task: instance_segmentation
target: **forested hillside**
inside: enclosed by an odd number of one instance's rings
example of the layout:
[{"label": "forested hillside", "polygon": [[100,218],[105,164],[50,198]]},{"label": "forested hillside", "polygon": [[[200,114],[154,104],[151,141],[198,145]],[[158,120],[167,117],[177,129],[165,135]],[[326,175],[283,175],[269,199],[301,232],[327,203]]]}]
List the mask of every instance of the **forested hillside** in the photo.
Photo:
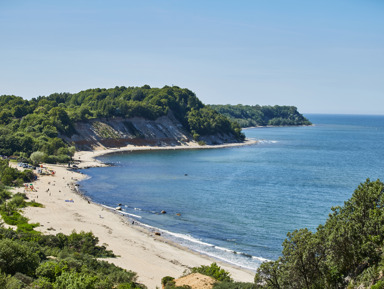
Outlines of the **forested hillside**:
[{"label": "forested hillside", "polygon": [[16,96],[4,95],[0,96],[0,155],[18,155],[27,158],[34,152],[38,151],[44,153],[49,162],[66,161],[73,151],[70,147],[70,143],[63,142],[63,137],[70,137],[76,133],[75,124],[81,122],[98,119],[113,119],[119,117],[125,119],[138,117],[150,120],[155,120],[162,116],[170,115],[178,121],[186,132],[194,139],[198,141],[201,137],[223,133],[231,135],[238,141],[242,141],[244,137],[238,124],[230,121],[225,117],[203,104],[192,91],[174,86],[173,87],[153,88],[145,85],[141,87],[117,87],[110,89],[90,89],[73,94],[69,93],[55,93],[46,97],[42,96],[28,100]]},{"label": "forested hillside", "polygon": [[296,107],[292,106],[264,106],[256,105],[254,106],[237,104],[239,105],[209,105],[209,107],[226,116],[231,120],[237,122],[242,127],[265,126],[269,125],[272,126],[286,126],[307,125],[311,125],[311,122],[298,112]]}]

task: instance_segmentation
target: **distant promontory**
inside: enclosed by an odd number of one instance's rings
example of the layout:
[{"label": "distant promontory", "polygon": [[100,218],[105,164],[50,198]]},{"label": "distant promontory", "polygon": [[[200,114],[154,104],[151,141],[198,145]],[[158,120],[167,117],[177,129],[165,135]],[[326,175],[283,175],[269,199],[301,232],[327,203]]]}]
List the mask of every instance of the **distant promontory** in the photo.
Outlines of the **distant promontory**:
[{"label": "distant promontory", "polygon": [[242,127],[271,126],[290,126],[311,125],[312,123],[299,112],[295,106],[281,106],[277,105],[273,106],[247,105],[228,105],[210,105],[208,106],[223,115],[236,122]]},{"label": "distant promontory", "polygon": [[7,95],[0,96],[0,155],[15,156],[27,159],[33,154],[46,162],[67,162],[76,150],[92,150],[96,148],[110,148],[130,145],[169,146],[177,146],[194,141],[202,145],[209,145],[244,142],[245,137],[240,127],[267,125],[302,125],[311,124],[294,107],[276,106],[256,106],[204,105],[191,90],[174,86],[165,86],[161,88],[151,88],[148,84],[141,87],[117,87],[108,89],[102,88],[89,89],[75,93],[54,93],[48,96],[41,96],[27,100],[19,96]]}]

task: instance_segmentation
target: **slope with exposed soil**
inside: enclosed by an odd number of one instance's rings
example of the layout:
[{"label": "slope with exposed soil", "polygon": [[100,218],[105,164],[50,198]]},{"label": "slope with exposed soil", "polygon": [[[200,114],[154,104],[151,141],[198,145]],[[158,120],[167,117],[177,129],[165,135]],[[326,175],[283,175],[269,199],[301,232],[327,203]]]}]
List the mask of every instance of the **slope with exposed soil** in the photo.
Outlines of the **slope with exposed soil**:
[{"label": "slope with exposed soil", "polygon": [[[91,150],[99,148],[123,147],[128,145],[149,146],[178,146],[194,140],[188,131],[187,132],[181,123],[169,113],[167,116],[162,116],[155,120],[150,120],[139,117],[125,119],[120,117],[107,119],[94,119],[84,122],[79,122],[75,124],[76,133],[70,137],[66,136],[61,136],[67,143],[75,145],[78,150]],[[221,134],[200,138],[208,144],[221,144],[225,143],[238,142],[233,136]]]}]

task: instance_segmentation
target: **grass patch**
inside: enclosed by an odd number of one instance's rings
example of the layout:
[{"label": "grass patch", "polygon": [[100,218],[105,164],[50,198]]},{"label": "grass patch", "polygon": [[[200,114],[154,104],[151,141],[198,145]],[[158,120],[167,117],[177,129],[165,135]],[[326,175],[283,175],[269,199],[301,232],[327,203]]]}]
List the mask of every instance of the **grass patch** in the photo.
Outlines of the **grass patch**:
[{"label": "grass patch", "polygon": [[28,205],[26,206],[33,207],[37,207],[44,208],[44,205],[40,203],[33,201],[25,203]]},{"label": "grass patch", "polygon": [[17,225],[17,231],[27,232],[32,233],[40,234],[40,232],[34,231],[34,228],[38,227],[41,224],[37,223],[21,223]]},{"label": "grass patch", "polygon": [[7,212],[1,212],[1,214],[3,221],[7,224],[12,225],[16,225],[29,222],[28,221],[28,219],[20,214],[20,213],[16,211],[12,211],[12,213],[10,214],[5,213]]}]

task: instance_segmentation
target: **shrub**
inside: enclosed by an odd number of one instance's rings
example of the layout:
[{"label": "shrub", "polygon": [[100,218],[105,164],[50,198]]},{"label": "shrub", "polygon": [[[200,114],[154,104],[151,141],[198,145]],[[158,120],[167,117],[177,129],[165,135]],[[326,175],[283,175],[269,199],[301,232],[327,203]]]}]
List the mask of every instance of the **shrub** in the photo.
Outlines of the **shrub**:
[{"label": "shrub", "polygon": [[256,289],[258,288],[256,284],[252,283],[234,282],[217,282],[216,284],[215,282],[213,289]]},{"label": "shrub", "polygon": [[28,220],[26,217],[22,216],[19,212],[15,211],[11,211],[9,214],[5,212],[2,211],[1,214],[2,217],[4,222],[7,224],[12,225],[17,225],[22,223],[26,223]]},{"label": "shrub", "polygon": [[25,198],[26,197],[21,194],[17,194],[12,197],[12,198],[9,202],[10,204],[14,204],[15,207],[20,208],[24,208],[26,205]]},{"label": "shrub", "polygon": [[33,163],[37,165],[38,164],[44,162],[46,158],[46,154],[44,152],[36,151],[31,154],[30,158]]},{"label": "shrub", "polygon": [[18,231],[26,232],[30,232],[36,234],[40,234],[39,232],[35,231],[34,232],[34,228],[38,227],[39,225],[39,223],[31,223],[33,224],[25,223],[20,223],[18,224],[17,225],[17,231],[20,232]]},{"label": "shrub", "polygon": [[26,204],[27,206],[34,207],[39,207],[43,208],[45,206],[43,205],[42,204],[37,202],[33,200],[34,201],[28,202]]},{"label": "shrub", "polygon": [[46,157],[45,162],[51,164],[56,164],[58,161],[58,157],[54,155],[50,155]]},{"label": "shrub", "polygon": [[[94,288],[97,281],[97,277],[84,274],[80,274],[76,272],[63,272],[63,274],[57,278],[55,283],[54,288],[58,289],[79,288]],[[113,288],[111,287],[107,288],[104,289],[106,289]]]},{"label": "shrub", "polygon": [[39,265],[40,259],[38,255],[31,248],[25,244],[15,241],[7,239],[2,239],[4,240],[0,240],[0,270],[7,274],[14,274],[18,272],[31,276],[33,275],[36,269]]},{"label": "shrub", "polygon": [[210,276],[219,281],[233,282],[230,276],[230,273],[219,267],[216,263],[213,263],[209,266],[207,266],[203,265],[199,267],[194,267],[191,269],[191,273],[200,273],[204,275]]},{"label": "shrub", "polygon": [[161,283],[164,287],[168,282],[172,282],[174,283],[173,281],[176,279],[170,276],[166,276],[162,278]]},{"label": "shrub", "polygon": [[55,282],[57,276],[61,274],[62,267],[60,266],[59,266],[58,262],[54,261],[46,261],[48,262],[41,263],[39,267],[36,270],[36,276],[42,278],[49,281],[50,282]]},{"label": "shrub", "polygon": [[132,282],[128,283],[124,283],[118,284],[116,288],[119,289],[143,289],[147,288],[143,285],[142,285]]},{"label": "shrub", "polygon": [[57,156],[57,162],[62,163],[68,163],[70,160],[71,159],[70,156],[63,154],[61,154]]},{"label": "shrub", "polygon": [[5,190],[6,189],[0,189],[0,204],[1,204],[5,201],[11,198],[11,194],[10,192]]},{"label": "shrub", "polygon": [[52,289],[54,288],[52,283],[47,279],[43,277],[37,279],[31,284],[32,286],[32,288],[45,289]]},{"label": "shrub", "polygon": [[384,289],[384,281],[382,280],[379,281],[375,284],[371,286],[371,289]]},{"label": "shrub", "polygon": [[19,272],[18,272],[14,275],[14,279],[15,278],[24,283],[25,284],[29,285],[30,284],[33,282],[33,278],[24,274],[23,274]]},{"label": "shrub", "polygon": [[12,176],[11,175],[7,175],[5,174],[1,177],[1,181],[4,185],[8,186],[12,186],[13,184],[13,180],[14,180]]},{"label": "shrub", "polygon": [[23,182],[30,182],[34,180],[35,180],[35,175],[32,170],[26,170],[20,173],[21,175],[21,179],[22,177]]}]

